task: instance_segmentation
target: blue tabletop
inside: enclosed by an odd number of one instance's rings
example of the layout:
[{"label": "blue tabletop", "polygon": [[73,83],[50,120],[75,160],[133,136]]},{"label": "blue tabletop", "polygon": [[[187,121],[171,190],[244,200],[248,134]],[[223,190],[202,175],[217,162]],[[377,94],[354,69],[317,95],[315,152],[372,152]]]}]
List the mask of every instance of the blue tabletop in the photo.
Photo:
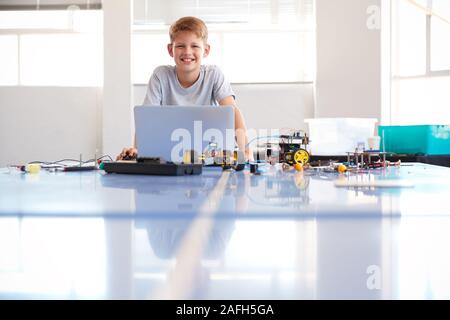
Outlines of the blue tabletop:
[{"label": "blue tabletop", "polygon": [[[240,172],[227,171],[226,184],[222,191],[219,202],[215,211],[215,216],[222,217],[238,216],[242,218],[306,218],[318,216],[348,216],[359,215],[365,217],[384,215],[401,215],[446,216],[450,214],[450,202],[446,200],[450,192],[450,168],[415,163],[397,167],[352,173],[341,174],[321,171],[285,172],[278,166],[265,166],[261,175],[250,174],[248,170]],[[85,216],[160,217],[164,218],[194,216],[198,214],[200,208],[205,202],[223,174],[221,168],[204,168],[203,174],[194,176],[155,176],[106,174],[102,171],[82,172],[50,172],[42,171],[38,174],[27,174],[4,168],[0,173],[0,211],[3,215],[68,216]],[[336,188],[335,181],[361,182],[398,181],[406,184],[388,188],[373,186],[357,186],[350,183],[348,187]]]},{"label": "blue tabletop", "polygon": [[[106,174],[102,171],[75,173],[42,171],[37,174],[25,174],[9,168],[0,168],[0,298],[34,298],[103,299],[116,298],[149,299],[293,299],[341,298],[384,299],[412,298],[427,299],[450,299],[450,252],[447,247],[450,242],[450,168],[415,163],[364,172],[341,174],[321,171],[285,172],[278,166],[263,167],[260,175],[206,167],[200,176],[167,177]],[[337,180],[347,182],[346,186],[336,187]],[[395,181],[391,188],[382,183]]]}]

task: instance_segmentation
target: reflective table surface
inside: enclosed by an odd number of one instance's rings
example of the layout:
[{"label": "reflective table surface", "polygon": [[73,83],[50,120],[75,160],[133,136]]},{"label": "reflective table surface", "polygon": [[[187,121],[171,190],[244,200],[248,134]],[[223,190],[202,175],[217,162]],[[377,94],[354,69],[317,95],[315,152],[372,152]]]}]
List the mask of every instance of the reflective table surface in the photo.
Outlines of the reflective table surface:
[{"label": "reflective table surface", "polygon": [[[242,172],[224,171],[218,168],[205,168],[201,176],[168,177],[106,174],[102,171],[71,173],[41,171],[37,174],[27,174],[6,168],[0,168],[0,299],[7,299],[326,299],[330,298],[383,299],[449,299],[450,292],[450,168],[414,163],[401,166],[346,174],[320,171],[285,172],[278,166],[263,167],[260,175],[251,174],[247,169]],[[387,189],[376,182],[406,182]],[[335,181],[347,181],[348,187],[335,187]],[[368,186],[358,187],[358,182],[365,182]]]}]

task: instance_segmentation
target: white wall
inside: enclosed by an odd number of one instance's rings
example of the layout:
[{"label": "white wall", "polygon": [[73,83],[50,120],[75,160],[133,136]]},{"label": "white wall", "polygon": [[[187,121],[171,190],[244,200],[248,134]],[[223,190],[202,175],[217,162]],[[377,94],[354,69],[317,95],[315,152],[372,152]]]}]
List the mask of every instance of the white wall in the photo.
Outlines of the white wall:
[{"label": "white wall", "polygon": [[32,161],[54,161],[66,158],[79,159],[80,153],[83,155],[83,159],[93,158],[96,151],[101,146],[101,88],[74,88],[52,87],[0,87],[0,167],[12,164],[22,164]]},{"label": "white wall", "polygon": [[367,13],[367,9],[373,5],[380,7],[380,0],[316,0],[317,48],[316,95],[315,117],[373,117],[380,118],[381,110],[381,42],[380,30],[372,30],[367,27],[367,20],[371,15]]},{"label": "white wall", "polygon": [[314,105],[313,84],[262,84],[258,85],[234,85],[233,88],[235,92],[238,105],[245,116],[247,127],[257,129],[272,129],[289,128],[306,130],[307,128],[304,122],[304,118],[310,118],[314,116]]},{"label": "white wall", "polygon": [[131,127],[132,94],[131,73],[131,24],[132,2],[121,0],[110,0],[103,1],[104,29],[104,74],[103,99],[104,103],[103,110],[103,128],[102,147],[103,153],[108,154],[115,157],[123,147],[130,145],[132,136]]}]

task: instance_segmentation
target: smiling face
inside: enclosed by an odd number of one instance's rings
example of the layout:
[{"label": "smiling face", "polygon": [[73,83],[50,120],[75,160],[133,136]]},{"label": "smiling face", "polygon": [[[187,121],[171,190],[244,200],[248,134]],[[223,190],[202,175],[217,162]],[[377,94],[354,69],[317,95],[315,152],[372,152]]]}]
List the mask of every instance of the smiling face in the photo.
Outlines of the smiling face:
[{"label": "smiling face", "polygon": [[188,31],[184,31],[178,33],[171,44],[168,45],[168,50],[171,57],[172,56],[177,67],[177,73],[182,73],[186,75],[198,75],[200,71],[200,67],[202,63],[202,59],[208,56],[210,48],[209,45],[204,43],[204,41],[193,32]]}]

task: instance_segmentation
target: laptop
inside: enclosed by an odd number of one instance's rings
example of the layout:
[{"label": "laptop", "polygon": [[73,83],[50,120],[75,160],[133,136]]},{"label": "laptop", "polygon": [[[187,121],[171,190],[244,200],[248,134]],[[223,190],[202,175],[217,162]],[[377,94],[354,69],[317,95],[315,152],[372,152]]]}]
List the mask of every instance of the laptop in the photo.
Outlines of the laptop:
[{"label": "laptop", "polygon": [[169,175],[200,174],[202,170],[202,165],[193,163],[189,164],[182,163],[186,153],[195,158],[201,155],[212,146],[217,150],[233,151],[235,147],[234,112],[232,106],[135,106],[134,111],[136,142],[138,153],[137,162],[124,161],[110,162],[104,164],[104,170],[109,173],[123,173]]},{"label": "laptop", "polygon": [[233,151],[235,146],[234,117],[234,112],[232,106],[136,106],[134,110],[136,141],[138,152],[138,159],[149,158],[158,158],[175,163],[182,163],[185,152],[193,150],[197,155],[201,155],[213,143],[217,149]]}]

